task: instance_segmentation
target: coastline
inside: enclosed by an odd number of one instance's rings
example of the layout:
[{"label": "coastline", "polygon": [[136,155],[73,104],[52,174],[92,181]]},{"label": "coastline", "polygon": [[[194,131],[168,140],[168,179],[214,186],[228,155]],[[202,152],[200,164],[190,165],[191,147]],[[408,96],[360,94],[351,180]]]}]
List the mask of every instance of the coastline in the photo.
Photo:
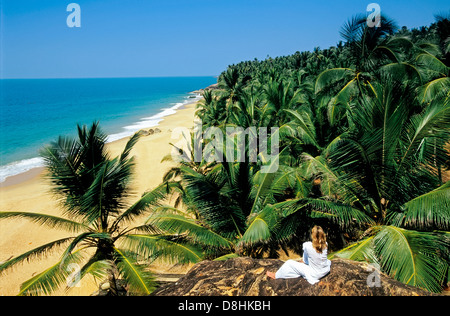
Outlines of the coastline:
[{"label": "coastline", "polygon": [[[198,90],[188,93],[183,102],[171,103],[171,106],[159,108],[159,112],[148,117],[142,117],[130,125],[122,127],[122,130],[108,135],[107,143],[111,143],[130,137],[138,131],[157,127],[166,117],[177,113],[177,111],[182,109],[190,104],[195,104],[202,99],[200,92],[203,90]],[[38,156],[35,157],[22,159],[0,166],[0,188],[18,184],[37,176],[39,172],[38,170],[43,170],[44,166],[44,162],[42,158]],[[75,126],[73,128],[75,131]]]},{"label": "coastline", "polygon": [[[192,128],[198,99],[190,103],[183,104],[176,109],[175,113],[164,116],[157,126],[151,127],[153,129],[158,128],[160,132],[142,137],[131,151],[136,163],[133,175],[133,195],[136,197],[160,184],[165,173],[174,164],[170,162],[161,162],[162,158],[171,152],[171,131],[176,127],[183,127]],[[43,168],[35,168],[23,173],[11,177],[0,185],[0,210],[5,211],[18,211],[44,213],[61,217],[62,211],[57,201],[50,191],[51,187],[45,179]],[[40,226],[25,220],[5,220],[0,223],[0,262],[5,261],[12,257],[54,240],[69,236],[66,232]],[[19,292],[20,284],[57,262],[61,253],[55,252],[43,258],[23,264],[3,275],[0,279],[0,295],[15,295]],[[77,296],[89,295],[97,290],[98,286],[96,280],[84,278],[81,287],[72,288],[67,292],[62,289],[54,294]],[[107,147],[113,157],[118,155],[123,149],[130,136],[107,143]],[[166,264],[154,267],[158,273],[162,273],[171,267]],[[171,273],[183,272],[185,267],[170,269]],[[132,196],[130,202],[134,201]],[[151,128],[144,128],[143,131]]]},{"label": "coastline", "polygon": [[29,170],[25,172],[14,175],[6,178],[5,181],[0,183],[0,188],[2,188],[16,185],[20,185],[20,184],[33,179],[41,175],[45,168],[43,167],[37,167]]}]

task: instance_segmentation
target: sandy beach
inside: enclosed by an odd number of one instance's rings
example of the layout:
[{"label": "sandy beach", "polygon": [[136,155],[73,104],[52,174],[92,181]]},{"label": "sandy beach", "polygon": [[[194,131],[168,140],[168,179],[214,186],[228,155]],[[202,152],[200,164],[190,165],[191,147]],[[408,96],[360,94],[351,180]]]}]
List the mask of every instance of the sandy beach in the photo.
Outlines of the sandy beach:
[{"label": "sandy beach", "polygon": [[[189,104],[172,115],[168,116],[157,126],[162,132],[142,137],[133,149],[132,154],[135,158],[136,165],[133,177],[133,185],[134,193],[139,196],[146,191],[155,187],[161,183],[163,175],[174,164],[170,162],[161,162],[162,158],[171,152],[172,147],[169,143],[178,141],[171,139],[172,130],[177,127],[183,127],[192,128],[196,104]],[[10,178],[0,186],[0,211],[18,211],[44,213],[61,217],[61,209],[51,191],[51,187],[43,175],[43,169],[41,168]],[[53,229],[37,225],[26,220],[2,220],[0,224],[0,262],[4,261],[21,254],[36,247],[57,239],[70,236],[67,232]],[[0,295],[15,295],[19,292],[20,284],[58,262],[61,253],[53,253],[44,259],[27,262],[0,276]],[[57,295],[90,295],[98,289],[98,284],[92,279],[84,278],[81,282],[81,286],[72,288],[67,292],[62,290],[53,294]],[[108,148],[113,157],[118,155],[123,149],[128,139],[126,138],[108,144]],[[155,266],[154,270],[159,273],[167,271],[171,273],[180,273],[180,268],[169,270],[171,266]]]}]

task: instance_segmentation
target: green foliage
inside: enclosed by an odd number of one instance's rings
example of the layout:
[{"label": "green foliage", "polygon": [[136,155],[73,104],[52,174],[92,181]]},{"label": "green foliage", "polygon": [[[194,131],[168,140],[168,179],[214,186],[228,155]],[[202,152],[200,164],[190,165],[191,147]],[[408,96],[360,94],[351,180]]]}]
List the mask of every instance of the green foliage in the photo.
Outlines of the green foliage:
[{"label": "green foliage", "polygon": [[444,236],[440,233],[429,233],[403,229],[393,226],[384,226],[374,239],[375,252],[378,254],[380,265],[384,271],[403,283],[424,288],[430,291],[437,292],[441,290],[440,284],[442,284],[448,265],[446,261],[442,257],[444,251],[447,251],[450,246],[448,237]]},{"label": "green foliage", "polygon": [[[111,160],[104,148],[106,137],[94,123],[90,129],[78,127],[78,139],[61,138],[43,151],[51,181],[65,208],[66,219],[41,214],[12,212],[0,212],[0,220],[18,217],[78,234],[37,248],[1,265],[0,272],[31,258],[37,258],[62,247],[67,246],[60,263],[24,283],[21,294],[37,292],[49,293],[65,280],[66,275],[60,268],[72,261],[82,263],[82,276],[89,274],[99,277],[116,273],[126,279],[134,293],[147,294],[153,289],[153,278],[139,262],[148,262],[161,256],[178,263],[197,262],[204,259],[225,260],[239,255],[277,257],[280,249],[300,252],[299,245],[309,237],[309,230],[316,223],[327,229],[329,247],[336,252],[331,255],[379,264],[383,272],[404,283],[439,292],[448,280],[450,259],[449,234],[450,213],[449,184],[444,182],[443,173],[449,169],[450,117],[448,19],[441,17],[432,26],[419,29],[397,28],[393,20],[382,17],[381,28],[368,28],[365,16],[354,16],[342,27],[341,34],[345,41],[334,47],[263,60],[246,61],[228,67],[218,78],[219,89],[205,92],[196,112],[205,127],[217,127],[226,135],[226,127],[253,127],[252,136],[259,136],[259,127],[279,127],[280,153],[275,160],[267,161],[259,148],[256,162],[249,159],[252,154],[247,143],[244,154],[245,162],[239,162],[223,149],[225,162],[183,161],[167,172],[161,185],[146,193],[131,206],[125,204],[133,162],[128,154],[140,135],[133,136],[119,157]],[[145,224],[128,228],[130,222],[151,210]],[[78,254],[89,248],[97,249],[87,262]],[[269,167],[279,164],[271,173],[261,173],[261,167]],[[193,153],[178,149],[185,158],[193,158]],[[172,195],[176,205],[161,204]],[[190,141],[191,149],[197,135],[192,133]]]},{"label": "green foliage", "polygon": [[[298,52],[289,56],[242,62],[231,66],[219,76],[219,91],[207,91],[198,112],[205,126],[216,126],[223,129],[228,123],[237,126],[279,126],[280,144],[279,167],[277,173],[263,177],[258,173],[263,163],[217,163],[197,174],[199,166],[182,166],[182,171],[172,178],[183,188],[183,203],[197,214],[195,222],[234,243],[233,252],[257,257],[262,255],[275,256],[279,249],[294,248],[307,237],[311,226],[318,223],[327,228],[331,246],[342,250],[334,254],[353,259],[379,263],[383,271],[402,282],[438,292],[446,280],[450,260],[448,248],[449,210],[448,184],[443,183],[443,172],[449,168],[450,158],[447,145],[450,141],[448,39],[448,20],[441,17],[429,27],[416,30],[398,29],[393,20],[382,17],[381,28],[367,28],[365,16],[355,16],[342,27],[341,34],[345,42],[323,50],[317,48],[310,52]],[[210,250],[209,256],[220,258],[229,257],[223,249]],[[194,236],[199,232],[186,226],[185,234],[200,243]],[[346,235],[347,244],[338,242]]]},{"label": "green foliage", "polygon": [[[18,212],[0,212],[0,221],[15,218],[26,219],[49,228],[67,231],[68,237],[37,247],[0,265],[0,274],[27,260],[36,259],[65,247],[59,262],[22,284],[19,295],[31,295],[50,294],[64,285],[68,285],[68,279],[75,268],[78,268],[80,279],[89,274],[97,278],[108,278],[110,283],[114,283],[117,277],[124,278],[128,283],[130,292],[137,294],[148,294],[155,288],[153,276],[136,260],[146,260],[161,251],[158,242],[148,246],[144,256],[133,251],[133,247],[122,245],[133,231],[143,231],[154,234],[156,241],[166,242],[165,237],[156,235],[160,231],[149,225],[130,227],[126,226],[134,219],[149,210],[151,205],[155,206],[159,205],[158,200],[164,196],[163,191],[167,190],[165,186],[159,187],[139,199],[128,208],[125,201],[129,196],[129,185],[133,161],[129,156],[131,150],[139,138],[139,134],[132,135],[120,157],[111,159],[105,149],[106,136],[95,122],[90,128],[78,127],[78,139],[61,138],[41,151],[48,170],[48,177],[52,184],[55,194],[61,199],[67,218],[36,213]],[[192,260],[197,261],[201,257],[197,257]]]}]

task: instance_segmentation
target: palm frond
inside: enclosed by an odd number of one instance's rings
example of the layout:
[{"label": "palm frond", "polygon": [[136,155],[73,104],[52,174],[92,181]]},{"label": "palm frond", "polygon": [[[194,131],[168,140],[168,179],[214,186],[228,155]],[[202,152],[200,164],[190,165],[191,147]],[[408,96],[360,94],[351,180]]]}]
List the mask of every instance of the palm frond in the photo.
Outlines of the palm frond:
[{"label": "palm frond", "polygon": [[145,258],[153,258],[160,257],[179,263],[196,263],[204,259],[202,251],[194,246],[187,243],[179,236],[165,235],[149,235],[129,234],[122,238],[125,247]]},{"label": "palm frond", "polygon": [[54,186],[53,190],[58,194],[66,197],[66,204],[71,205],[70,201],[75,202],[78,195],[82,194],[83,190],[86,186],[83,175],[79,173],[82,165],[82,160],[84,155],[82,148],[76,140],[68,138],[59,137],[57,141],[48,146],[47,146],[40,150],[40,154],[44,161],[47,168],[47,176]]},{"label": "palm frond", "polygon": [[33,277],[22,284],[20,288],[19,296],[27,296],[48,295],[60,288],[64,283],[68,284],[69,280],[69,277],[73,270],[71,264],[80,265],[83,257],[80,251],[83,249],[81,249],[76,252],[72,253],[68,259],[65,264],[61,265],[61,261]]},{"label": "palm frond", "polygon": [[146,223],[150,223],[166,233],[181,235],[185,233],[187,234],[187,238],[195,243],[212,247],[231,248],[233,247],[233,243],[217,233],[206,227],[199,224],[195,220],[182,215],[172,214],[155,214],[148,219]]},{"label": "palm frond", "polygon": [[398,62],[394,63],[387,64],[382,66],[379,71],[384,74],[392,77],[398,80],[402,80],[407,81],[411,86],[414,82],[421,83],[422,79],[421,71],[411,64],[403,62]]},{"label": "palm frond", "polygon": [[[400,161],[397,168],[399,174],[401,174],[402,169],[409,165],[408,163],[413,157],[423,143],[424,138],[430,137],[437,133],[438,137],[444,137],[444,140],[448,140],[450,136],[448,129],[448,122],[450,122],[450,98],[437,98],[421,113],[412,117],[408,126],[404,130],[402,137],[405,145],[405,149],[402,153]],[[433,161],[434,152],[428,151],[428,161]]]},{"label": "palm frond", "polygon": [[101,165],[93,181],[82,197],[80,206],[84,214],[84,218],[87,223],[100,222],[102,226],[102,229],[106,229],[109,215],[117,216],[119,212],[125,205],[124,201],[127,196],[128,182],[130,179],[132,161],[121,161],[114,159],[105,162]]},{"label": "palm frond", "polygon": [[448,263],[445,258],[442,258],[443,253],[450,247],[450,241],[447,236],[437,233],[428,233],[402,229],[394,226],[384,226],[374,238],[375,251],[380,259],[379,263],[381,267],[387,274],[405,284],[417,286],[433,292],[440,292],[442,289],[442,283],[448,268]]},{"label": "palm frond", "polygon": [[191,202],[196,208],[199,214],[208,226],[214,231],[219,231],[224,236],[233,236],[241,234],[245,228],[245,215],[236,201],[231,202],[231,197],[236,189],[229,186],[229,180],[226,176],[226,172],[221,172],[223,168],[218,168],[204,175],[192,169],[183,166],[182,169],[186,192],[192,198]]},{"label": "palm frond", "polygon": [[311,209],[312,213],[312,217],[319,216],[323,216],[327,217],[337,224],[341,226],[342,228],[357,224],[361,225],[365,224],[369,224],[373,225],[374,221],[366,214],[360,210],[344,204],[342,203],[324,200],[322,199],[304,199],[305,202],[307,202],[307,206]]},{"label": "palm frond", "polygon": [[[337,84],[344,82],[348,85],[356,75],[353,69],[347,68],[334,68],[332,69],[328,69],[324,71],[317,77],[315,85],[315,92],[316,94],[320,93],[326,89]],[[342,92],[346,87],[345,85],[341,90]]]},{"label": "palm frond", "polygon": [[286,109],[285,111],[291,114],[295,120],[294,119],[295,125],[299,127],[303,133],[300,135],[302,140],[307,143],[315,146],[320,149],[320,145],[317,142],[316,132],[315,129],[313,121],[310,116],[306,113],[299,113],[299,111],[295,110]]},{"label": "palm frond", "polygon": [[80,243],[89,239],[94,239],[96,243],[91,243],[90,247],[91,246],[95,246],[98,242],[98,240],[104,240],[107,242],[111,242],[111,238],[110,234],[106,233],[88,232],[76,236],[66,249],[62,255],[61,264],[64,264],[66,259],[72,254],[72,252]]},{"label": "palm frond", "polygon": [[120,273],[126,280],[129,286],[129,292],[134,294],[149,295],[156,287],[153,275],[142,266],[136,264],[134,258],[133,260],[134,254],[130,255],[127,251],[122,249],[114,248],[115,252],[115,261],[118,269]]},{"label": "palm frond", "polygon": [[120,156],[120,161],[124,161],[127,160],[130,153],[134,146],[138,141],[142,135],[142,133],[141,132],[137,132],[128,140],[126,145]]},{"label": "palm frond", "polygon": [[345,39],[347,42],[351,43],[355,42],[360,41],[363,34],[364,29],[366,26],[366,21],[367,21],[365,17],[361,15],[355,15],[347,21],[342,27],[340,31],[340,33],[341,37]]},{"label": "palm frond", "polygon": [[94,277],[94,279],[103,280],[110,275],[113,270],[114,272],[115,266],[114,261],[110,259],[105,259],[105,254],[97,249],[97,250],[81,268],[79,271],[79,275],[80,279],[84,278],[88,274]]},{"label": "palm frond", "polygon": [[366,261],[372,263],[377,263],[378,260],[375,255],[374,250],[374,246],[373,242],[375,235],[367,237],[360,241],[353,243],[346,247],[329,255],[330,260],[336,257],[348,259],[356,261]]},{"label": "palm frond", "polygon": [[419,66],[431,71],[435,73],[435,76],[441,77],[446,76],[444,77],[448,77],[450,73],[450,68],[445,65],[444,63],[434,56],[428,53],[421,53],[423,54],[419,54],[416,58],[416,62]]},{"label": "palm frond", "polygon": [[424,230],[435,229],[447,231],[450,230],[450,181],[449,181],[436,189],[419,196],[405,203],[402,208],[405,211],[398,213],[394,213],[391,221],[394,225],[404,227],[409,229]]},{"label": "palm frond", "polygon": [[235,253],[229,253],[231,254],[227,254],[216,258],[212,261],[226,261],[226,260],[239,257],[239,255]]},{"label": "palm frond", "polygon": [[273,172],[263,173],[259,170],[255,175],[253,179],[253,187],[251,193],[250,193],[253,199],[253,203],[249,214],[253,214],[260,211],[263,206],[265,205],[264,200],[269,196],[273,195],[274,191],[273,190],[272,184],[277,175],[277,171],[275,166],[279,164],[279,154],[275,159],[274,158],[268,168]]},{"label": "palm frond", "polygon": [[277,223],[275,208],[277,206],[265,206],[256,216],[250,217],[250,222],[244,234],[239,240],[237,246],[255,245],[255,244],[267,242],[272,237],[272,233]]},{"label": "palm frond", "polygon": [[39,213],[21,212],[0,212],[0,219],[12,219],[17,218],[26,219],[31,221],[39,225],[43,225],[51,228],[62,229],[74,233],[81,231],[85,231],[89,230],[89,227],[81,223],[73,221],[67,219],[46,214]]},{"label": "palm frond", "polygon": [[[321,187],[324,187],[323,192],[330,198],[335,195],[339,196],[339,199],[345,203],[351,205],[359,204],[363,189],[360,182],[355,180],[354,174],[346,174],[342,172],[342,169],[356,160],[352,156],[356,152],[352,152],[341,147],[339,151],[346,154],[343,156],[333,149],[331,157],[336,157],[336,159],[326,159],[321,156],[314,157],[308,154],[304,154],[302,155],[304,162],[301,167],[304,169],[304,174],[311,175],[320,176],[322,180],[321,183]],[[338,144],[342,147],[342,139],[338,138],[333,144]],[[344,159],[346,163],[337,163],[338,159]],[[343,168],[340,170],[333,166],[336,164]],[[327,150],[331,150],[333,146],[329,146]]]},{"label": "palm frond", "polygon": [[46,255],[50,252],[55,250],[72,241],[74,237],[68,237],[70,238],[65,238],[53,241],[28,251],[20,255],[5,262],[0,265],[0,274],[10,268],[12,268],[16,265],[25,261],[25,260],[38,259]]},{"label": "palm frond", "polygon": [[136,217],[141,215],[148,210],[149,206],[160,206],[160,201],[164,199],[170,191],[168,186],[165,182],[152,190],[147,192],[136,202],[124,212],[120,215],[117,218],[111,226],[115,226],[120,223],[132,221]]},{"label": "palm frond", "polygon": [[435,99],[436,97],[448,95],[450,90],[450,78],[448,77],[442,77],[433,80],[427,83],[421,87],[419,91],[419,95],[421,102],[429,102]]}]

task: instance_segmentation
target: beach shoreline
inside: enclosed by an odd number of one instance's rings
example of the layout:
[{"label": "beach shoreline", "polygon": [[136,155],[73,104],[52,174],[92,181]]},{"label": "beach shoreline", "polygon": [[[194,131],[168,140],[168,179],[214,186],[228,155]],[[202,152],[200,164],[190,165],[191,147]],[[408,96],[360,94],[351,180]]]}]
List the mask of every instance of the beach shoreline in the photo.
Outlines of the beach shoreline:
[{"label": "beach shoreline", "polygon": [[7,177],[4,181],[0,183],[0,188],[11,187],[9,186],[19,185],[23,183],[38,177],[44,172],[45,168],[43,167],[36,167],[22,173],[15,175]]},{"label": "beach shoreline", "polygon": [[[133,149],[131,153],[135,160],[135,167],[132,180],[133,199],[135,199],[146,191],[152,189],[161,183],[164,175],[175,163],[166,161],[161,162],[162,158],[170,153],[172,148],[169,143],[179,141],[172,139],[172,130],[178,127],[192,128],[194,124],[195,111],[198,100],[194,102],[183,104],[172,114],[163,117],[157,126],[141,129],[146,130],[159,128],[160,132],[142,136]],[[56,216],[62,216],[62,210],[57,200],[51,192],[51,186],[45,178],[45,168],[34,168],[24,173],[11,177],[0,185],[0,211],[18,211],[43,213]],[[65,232],[37,225],[28,221],[15,219],[0,221],[0,262],[4,261],[51,241],[72,235]],[[54,264],[61,254],[57,252],[38,260],[27,262],[2,275],[0,279],[0,295],[15,295],[19,292],[20,284]],[[67,292],[62,289],[54,295],[62,295],[81,296],[90,295],[98,289],[97,281],[89,279],[83,279],[82,286],[73,288]],[[130,136],[107,143],[107,148],[113,157],[118,156],[123,149]],[[166,265],[153,267],[160,273],[170,268]],[[183,272],[185,268],[172,268],[171,272]]]},{"label": "beach shoreline", "polygon": [[[122,131],[116,133],[112,133],[108,135],[107,143],[111,143],[131,137],[135,133],[141,130],[147,130],[153,128],[157,128],[160,123],[167,117],[175,114],[180,110],[191,104],[197,104],[202,98],[199,92],[200,90],[187,93],[187,96],[183,102],[178,102],[171,105],[171,106],[160,108],[158,112],[148,117],[144,117],[130,125],[122,127]],[[44,163],[42,157],[34,157],[32,158],[27,158],[10,163],[6,165],[0,166],[0,188],[19,184],[38,176],[44,169]],[[4,170],[9,167],[9,171]],[[55,138],[59,136],[56,134]]]}]

